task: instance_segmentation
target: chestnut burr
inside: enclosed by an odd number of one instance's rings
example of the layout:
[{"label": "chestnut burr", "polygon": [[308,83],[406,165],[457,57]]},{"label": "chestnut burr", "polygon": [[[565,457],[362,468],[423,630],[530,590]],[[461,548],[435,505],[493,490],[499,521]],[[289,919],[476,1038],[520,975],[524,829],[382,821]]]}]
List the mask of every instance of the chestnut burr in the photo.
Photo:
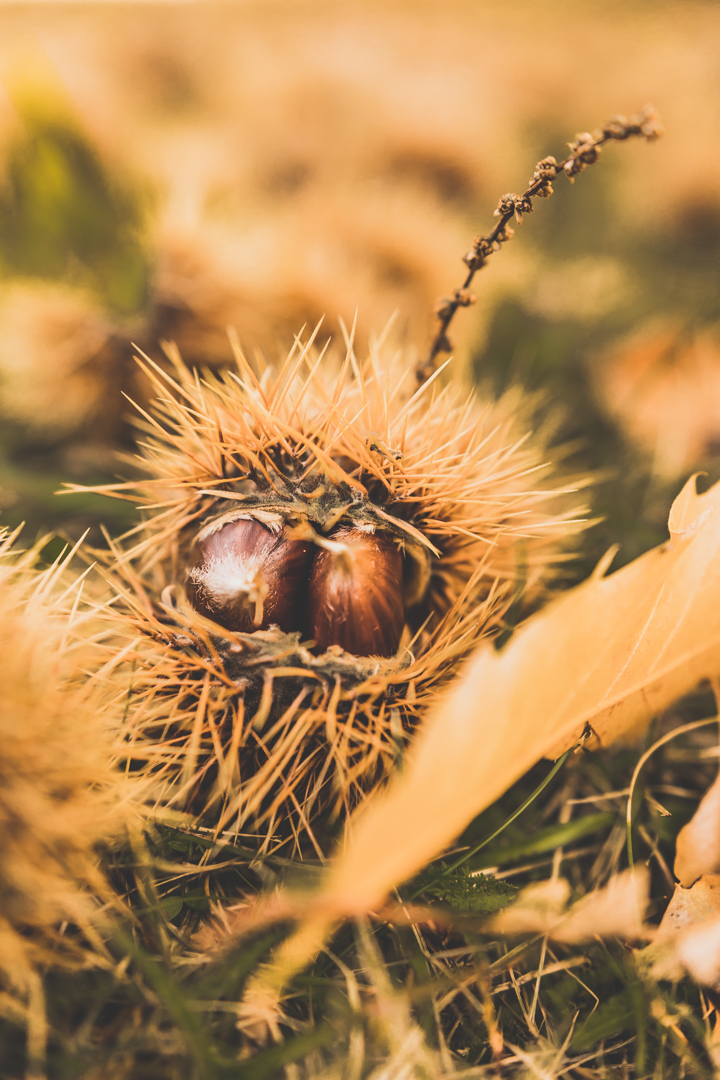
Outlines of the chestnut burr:
[{"label": "chestnut burr", "polygon": [[308,592],[308,634],[315,640],[317,649],[323,651],[333,644],[358,656],[392,656],[397,651],[404,625],[403,580],[403,560],[398,544],[389,534],[348,526],[339,526],[329,535],[333,548],[321,548],[314,557]]},{"label": "chestnut burr", "polygon": [[285,632],[302,629],[310,565],[314,551],[312,543],[288,538],[281,528],[273,530],[255,519],[243,518],[223,524],[215,530],[204,530],[196,542],[193,562],[187,573],[187,592],[193,607],[202,614],[230,630],[249,633],[277,624]]}]

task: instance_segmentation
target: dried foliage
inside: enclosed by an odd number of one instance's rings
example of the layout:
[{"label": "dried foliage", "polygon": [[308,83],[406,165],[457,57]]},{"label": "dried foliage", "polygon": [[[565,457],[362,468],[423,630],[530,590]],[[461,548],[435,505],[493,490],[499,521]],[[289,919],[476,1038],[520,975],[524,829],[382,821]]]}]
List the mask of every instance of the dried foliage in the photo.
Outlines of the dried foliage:
[{"label": "dried foliage", "polygon": [[493,919],[489,928],[510,937],[529,933],[540,934],[554,940],[575,943],[591,940],[597,936],[608,937],[615,936],[629,941],[641,939],[645,936],[643,921],[649,884],[647,871],[640,869],[613,876],[606,888],[592,892],[569,907],[567,903],[572,890],[565,879],[555,878],[529,886],[521,894],[516,901]]},{"label": "dried foliage", "polygon": [[717,988],[720,977],[720,875],[704,874],[688,887],[677,884],[652,942],[640,955],[641,963],[654,979],[680,979],[687,973],[700,983]]},{"label": "dried foliage", "polygon": [[716,874],[720,869],[720,783],[717,779],[705,794],[693,818],[684,827],[678,835],[674,868],[675,876],[683,887],[690,887],[701,875]]},{"label": "dried foliage", "polygon": [[[716,989],[720,983],[720,877],[717,872],[720,867],[720,808],[718,794],[718,778],[704,794],[694,815],[677,835],[674,871],[678,882],[652,942],[641,954],[643,966],[654,979],[678,979],[688,974],[697,981]],[[705,752],[717,757],[717,747],[709,747]]]},{"label": "dried foliage", "polygon": [[[662,1065],[663,1075],[703,1069],[714,1051],[712,1005],[689,983],[669,987],[648,973],[650,953],[636,953],[632,945],[653,938],[653,925],[641,924],[650,884],[653,906],[665,905],[668,886],[666,857],[672,850],[680,801],[697,797],[708,775],[701,762],[714,742],[709,727],[684,738],[681,756],[668,753],[679,717],[673,714],[650,762],[642,802],[634,799],[636,842],[648,864],[619,875],[625,843],[624,812],[628,755],[584,751],[566,764],[560,784],[547,799],[537,788],[524,802],[524,815],[515,827],[511,810],[537,779],[515,788],[492,810],[488,810],[461,839],[458,848],[430,866],[373,917],[373,937],[382,953],[388,981],[380,985],[365,954],[348,969],[348,955],[354,955],[351,929],[337,929],[327,952],[319,952],[310,969],[314,990],[331,983],[344,998],[365,1003],[359,1016],[373,1016],[373,1023],[361,1023],[341,1054],[359,1056],[367,1068],[388,1069],[407,1060],[382,1029],[394,1014],[385,995],[391,987],[403,987],[421,1031],[407,1032],[407,1053],[421,1075],[431,1048],[438,1054],[429,1074],[453,1076],[502,1068],[514,1076],[544,1069],[548,1074],[582,1068],[591,1077],[608,1077],[634,1065],[640,1073]],[[247,989],[242,1012],[244,1030],[269,1022],[275,1030],[306,1030],[307,1015],[301,1007],[304,979],[294,979],[279,1008],[266,972]],[[275,956],[301,963],[300,946],[320,948],[317,927],[306,924],[304,936],[291,939]],[[475,909],[477,885],[502,914],[487,921],[488,907]],[[507,881],[527,883],[516,903]],[[248,921],[229,911],[229,920],[247,934]],[[304,1063],[308,1075],[325,1075],[318,1061]],[[504,829],[513,834],[509,843],[494,839]],[[669,765],[674,785],[666,784]],[[452,870],[461,861],[464,874]]]}]

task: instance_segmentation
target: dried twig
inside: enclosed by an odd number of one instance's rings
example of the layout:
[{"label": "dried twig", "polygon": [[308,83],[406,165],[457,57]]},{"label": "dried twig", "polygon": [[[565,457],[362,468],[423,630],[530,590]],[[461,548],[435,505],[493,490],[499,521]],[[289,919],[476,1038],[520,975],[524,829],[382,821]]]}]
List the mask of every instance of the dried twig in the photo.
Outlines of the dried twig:
[{"label": "dried twig", "polygon": [[630,118],[618,115],[592,133],[579,133],[573,142],[568,143],[571,154],[559,164],[553,155],[542,159],[536,166],[528,187],[521,195],[510,193],[502,196],[494,213],[500,219],[489,235],[476,238],[471,250],[462,258],[469,270],[463,284],[450,296],[441,298],[436,307],[439,324],[426,359],[417,365],[417,382],[422,383],[434,373],[438,355],[452,351],[447,331],[458,308],[470,306],[477,298],[468,290],[476,272],[484,266],[491,255],[513,236],[514,230],[508,225],[513,215],[519,224],[523,214],[532,212],[534,197],[548,198],[553,193],[552,180],[562,172],[573,182],[576,175],[598,160],[602,145],[612,140],[623,141],[633,136],[640,136],[651,142],[662,134],[662,127],[654,107],[649,104],[638,114]]}]

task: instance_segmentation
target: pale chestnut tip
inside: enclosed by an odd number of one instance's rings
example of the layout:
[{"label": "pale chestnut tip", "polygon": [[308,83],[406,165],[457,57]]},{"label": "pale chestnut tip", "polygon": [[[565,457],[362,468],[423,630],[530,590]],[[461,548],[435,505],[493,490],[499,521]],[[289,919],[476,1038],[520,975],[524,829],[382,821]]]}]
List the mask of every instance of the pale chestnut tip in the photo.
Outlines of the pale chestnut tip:
[{"label": "pale chestnut tip", "polygon": [[295,631],[303,625],[310,565],[314,549],[312,543],[288,538],[282,530],[274,531],[254,519],[243,518],[225,524],[214,531],[205,531],[196,542],[193,561],[187,573],[187,590],[190,601],[197,611],[228,629],[249,634],[276,624],[285,632]]},{"label": "pale chestnut tip", "polygon": [[355,655],[391,657],[397,651],[404,626],[403,579],[403,558],[397,543],[389,534],[364,530],[348,526],[340,526],[331,532],[332,547],[318,550],[313,560],[308,593],[308,632],[321,652],[334,644]]}]

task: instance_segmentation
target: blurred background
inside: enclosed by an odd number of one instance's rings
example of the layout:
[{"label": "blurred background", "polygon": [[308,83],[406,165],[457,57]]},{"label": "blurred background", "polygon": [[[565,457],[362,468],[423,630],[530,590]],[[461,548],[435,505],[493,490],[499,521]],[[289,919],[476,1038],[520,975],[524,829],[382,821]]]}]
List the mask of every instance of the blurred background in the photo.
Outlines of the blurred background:
[{"label": "blurred background", "polygon": [[133,343],[161,361],[160,340],[174,340],[189,364],[231,364],[226,328],[234,327],[248,355],[283,356],[297,331],[324,318],[322,337],[357,315],[360,346],[395,314],[391,338],[412,351],[427,348],[435,300],[463,280],[461,257],[476,234],[489,231],[499,195],[525,189],[536,161],[618,112],[633,113],[651,100],[660,111],[667,133],[657,144],[612,144],[572,187],[563,177],[476,281],[477,306],[457,314],[454,368],[495,393],[518,380],[563,416],[558,440],[569,443],[573,466],[595,472],[594,505],[605,521],[590,531],[579,575],[615,540],[623,542],[622,562],[664,538],[669,499],[693,470],[716,480],[720,469],[720,7],[715,1],[432,0],[254,0],[202,3],[3,3],[0,14],[0,522],[27,521],[26,540],[52,528],[74,535],[103,521],[117,534],[131,521],[132,506],[92,496],[53,497],[62,480],[97,484],[129,471],[116,457],[133,444],[132,410],[123,393],[144,404],[149,394],[133,363]]}]

